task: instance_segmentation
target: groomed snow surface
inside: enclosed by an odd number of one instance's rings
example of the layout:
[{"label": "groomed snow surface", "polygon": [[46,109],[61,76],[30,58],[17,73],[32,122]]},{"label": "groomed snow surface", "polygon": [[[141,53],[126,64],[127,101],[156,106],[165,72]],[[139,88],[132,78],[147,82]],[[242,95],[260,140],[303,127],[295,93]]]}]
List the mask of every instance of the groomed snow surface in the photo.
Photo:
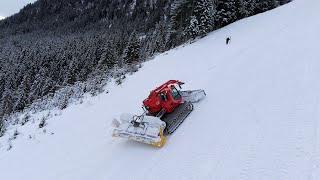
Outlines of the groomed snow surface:
[{"label": "groomed snow surface", "polygon": [[[170,179],[233,180],[301,180],[312,179],[316,180],[320,178],[320,134],[319,130],[320,108],[320,51],[319,46],[320,18],[320,0],[296,0],[291,3],[266,13],[241,20],[213,33],[206,37],[184,47],[180,47],[158,56],[153,60],[145,63],[139,71],[126,79],[120,87],[111,83],[106,88],[109,92],[93,98],[87,98],[81,105],[73,105],[62,111],[60,115],[47,120],[46,133],[37,128],[37,123],[30,123],[17,129],[21,134],[16,139],[11,141],[13,149],[7,151],[7,139],[0,141],[5,142],[0,149],[0,175],[3,180],[71,180],[153,179],[166,180]],[[185,82],[184,89],[206,89],[207,98],[195,105],[195,109],[174,134],[170,136],[163,148],[157,148],[141,143],[111,137],[110,125],[114,117],[119,117],[122,112],[138,114],[142,113],[141,105],[143,100],[153,88],[170,79],[177,79]],[[226,36],[232,36],[231,45],[225,45]]]}]

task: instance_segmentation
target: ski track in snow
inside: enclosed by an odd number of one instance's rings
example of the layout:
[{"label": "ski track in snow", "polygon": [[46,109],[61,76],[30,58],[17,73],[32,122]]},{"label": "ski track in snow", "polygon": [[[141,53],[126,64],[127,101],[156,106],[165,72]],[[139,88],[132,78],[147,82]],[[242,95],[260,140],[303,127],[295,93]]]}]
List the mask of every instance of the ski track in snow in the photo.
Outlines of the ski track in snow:
[{"label": "ski track in snow", "polygon": [[[46,128],[48,133],[44,134],[31,123],[19,128],[20,136],[12,142],[13,150],[5,151],[6,146],[0,148],[0,159],[1,179],[19,180],[23,179],[42,180],[133,179],[175,179],[188,180],[195,179],[236,180],[269,180],[274,179],[303,180],[307,179],[316,180],[320,178],[320,134],[319,130],[320,108],[320,64],[319,60],[320,22],[314,19],[319,16],[320,1],[314,0],[306,1],[296,0],[291,3],[268,12],[236,22],[188,45],[181,46],[158,56],[153,60],[148,62],[136,73],[128,77],[122,85],[118,86],[110,84],[107,88],[109,93],[86,99],[83,104],[71,106],[64,110],[61,115],[50,119]],[[113,118],[124,112],[139,114],[141,103],[151,89],[169,79],[177,79],[186,82],[184,89],[205,89],[207,97],[194,105],[194,110],[173,134],[169,136],[163,148],[157,148],[141,143],[120,139],[112,138],[110,124]],[[226,36],[232,36],[231,44],[226,46],[224,42]],[[0,139],[1,144],[7,145],[7,139]],[[35,132],[31,141],[26,137]],[[54,132],[53,136],[48,132]]]}]

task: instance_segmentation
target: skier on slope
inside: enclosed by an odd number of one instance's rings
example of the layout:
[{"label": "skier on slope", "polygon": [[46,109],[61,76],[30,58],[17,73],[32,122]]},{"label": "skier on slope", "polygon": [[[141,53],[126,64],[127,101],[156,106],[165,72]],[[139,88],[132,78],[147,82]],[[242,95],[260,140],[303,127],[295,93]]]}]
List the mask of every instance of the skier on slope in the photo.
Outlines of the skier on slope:
[{"label": "skier on slope", "polygon": [[226,45],[228,45],[230,43],[231,39],[231,37],[227,37],[226,40]]}]

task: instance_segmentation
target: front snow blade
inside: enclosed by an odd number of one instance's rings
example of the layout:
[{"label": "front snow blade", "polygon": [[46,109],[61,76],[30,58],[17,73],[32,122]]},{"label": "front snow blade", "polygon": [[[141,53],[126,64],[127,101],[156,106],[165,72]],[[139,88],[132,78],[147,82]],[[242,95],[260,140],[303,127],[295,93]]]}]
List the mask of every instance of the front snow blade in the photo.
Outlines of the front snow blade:
[{"label": "front snow blade", "polygon": [[114,129],[112,136],[115,137],[120,137],[128,139],[145,143],[155,146],[160,147],[165,143],[166,139],[166,138],[163,133],[164,130],[166,126],[166,123],[160,120],[159,118],[150,116],[144,116],[142,121],[137,124],[138,123],[132,123],[132,122],[134,115],[130,114],[122,114],[120,118],[120,125]]}]

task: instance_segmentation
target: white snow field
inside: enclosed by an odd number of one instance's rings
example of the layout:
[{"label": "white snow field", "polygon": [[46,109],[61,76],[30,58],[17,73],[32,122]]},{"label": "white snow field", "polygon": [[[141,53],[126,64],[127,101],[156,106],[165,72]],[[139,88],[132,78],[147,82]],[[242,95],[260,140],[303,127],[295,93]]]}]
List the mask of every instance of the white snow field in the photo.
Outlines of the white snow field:
[{"label": "white snow field", "polygon": [[[153,60],[145,63],[139,71],[126,79],[121,86],[110,84],[106,88],[109,92],[93,98],[85,99],[83,104],[73,105],[62,111],[61,115],[49,119],[45,134],[31,122],[17,130],[21,133],[12,143],[13,149],[6,151],[7,144],[3,143],[0,149],[0,180],[120,180],[124,179],[197,180],[320,180],[320,34],[320,0],[296,0],[291,3],[268,12],[239,21],[212,33],[208,36],[184,47],[180,47],[158,56]],[[158,148],[137,142],[111,137],[110,123],[123,112],[142,114],[142,101],[152,89],[170,79],[177,79],[185,82],[183,89],[206,89],[207,97],[195,105],[195,109],[179,128],[168,139],[164,147]],[[231,45],[225,45],[226,36],[232,36]],[[27,137],[32,133],[32,138]]]}]

